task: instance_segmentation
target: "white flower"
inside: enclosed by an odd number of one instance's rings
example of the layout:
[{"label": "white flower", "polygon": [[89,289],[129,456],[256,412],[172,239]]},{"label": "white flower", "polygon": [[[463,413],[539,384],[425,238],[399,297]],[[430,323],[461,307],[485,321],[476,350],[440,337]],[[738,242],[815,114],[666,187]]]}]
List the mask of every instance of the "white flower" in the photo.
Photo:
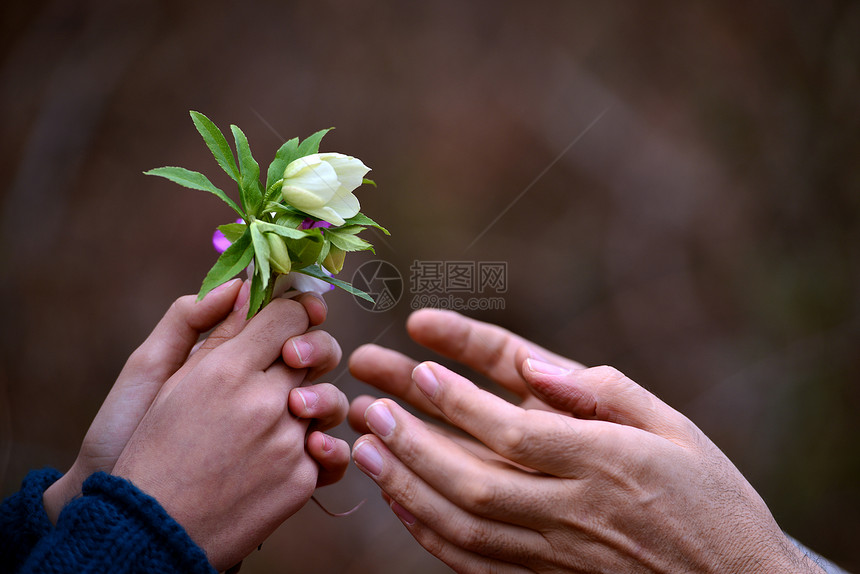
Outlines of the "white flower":
[{"label": "white flower", "polygon": [[319,153],[296,159],[286,167],[281,191],[285,201],[303,212],[337,226],[343,225],[345,220],[357,214],[360,207],[359,200],[351,193],[361,184],[364,177],[370,170],[360,159],[338,153]]},{"label": "white flower", "polygon": [[[301,273],[294,272],[284,275],[278,275],[273,290],[273,298],[281,296],[286,293],[289,296],[303,292],[314,292],[320,295],[324,295],[334,288],[334,285],[328,283],[322,280]],[[287,293],[288,291],[292,291],[294,293]]]}]

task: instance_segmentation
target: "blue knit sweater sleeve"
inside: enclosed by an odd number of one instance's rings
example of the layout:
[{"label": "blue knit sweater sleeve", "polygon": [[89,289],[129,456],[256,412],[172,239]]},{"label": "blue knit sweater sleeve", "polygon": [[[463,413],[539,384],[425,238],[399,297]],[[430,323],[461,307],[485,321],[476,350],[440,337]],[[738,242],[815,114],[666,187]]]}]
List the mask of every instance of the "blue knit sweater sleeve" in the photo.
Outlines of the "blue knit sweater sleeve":
[{"label": "blue knit sweater sleeve", "polygon": [[156,572],[170,574],[174,573],[211,574],[215,572],[203,552],[176,521],[172,519],[155,499],[145,494],[124,479],[103,473],[95,473],[84,482],[82,496],[70,502],[61,512],[56,527],[44,534],[20,569],[21,574],[74,573],[99,573],[108,572],[123,574]]},{"label": "blue knit sweater sleeve", "polygon": [[52,525],[45,511],[42,499],[44,491],[60,477],[61,473],[52,468],[29,472],[22,484],[21,490],[5,499],[0,506],[0,571],[17,572],[39,541],[52,530]]}]

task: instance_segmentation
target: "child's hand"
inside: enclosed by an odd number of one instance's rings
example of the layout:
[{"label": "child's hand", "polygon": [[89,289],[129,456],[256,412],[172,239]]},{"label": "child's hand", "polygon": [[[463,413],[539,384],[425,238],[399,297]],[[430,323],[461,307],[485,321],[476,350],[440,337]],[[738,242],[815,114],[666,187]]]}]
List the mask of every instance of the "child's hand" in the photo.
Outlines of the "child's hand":
[{"label": "child's hand", "polygon": [[[239,332],[245,325],[242,307],[247,300],[248,286],[237,279],[209,293],[202,301],[196,302],[194,296],[187,296],[177,299],[147,339],[130,357],[90,427],[77,458],[71,469],[44,493],[44,505],[48,515],[54,523],[65,504],[80,493],[83,480],[96,471],[111,472],[116,461],[143,416],[166,381],[181,369],[190,369],[213,349]],[[327,308],[321,298],[306,294],[296,298],[303,304],[313,325],[324,322]],[[219,325],[201,345],[195,349],[199,336]]]},{"label": "child's hand", "polygon": [[[215,569],[223,570],[238,562],[260,544],[273,530],[308,501],[318,481],[318,466],[305,450],[305,435],[309,422],[291,416],[288,407],[291,392],[304,382],[306,370],[289,368],[285,361],[293,361],[290,338],[305,332],[308,326],[307,312],[298,302],[280,299],[267,305],[238,335],[214,348],[191,368],[181,370],[164,385],[116,463],[112,473],[126,478],[157,499],[205,551]],[[331,354],[340,350],[325,332],[316,332],[324,351],[315,365],[333,364]]]}]

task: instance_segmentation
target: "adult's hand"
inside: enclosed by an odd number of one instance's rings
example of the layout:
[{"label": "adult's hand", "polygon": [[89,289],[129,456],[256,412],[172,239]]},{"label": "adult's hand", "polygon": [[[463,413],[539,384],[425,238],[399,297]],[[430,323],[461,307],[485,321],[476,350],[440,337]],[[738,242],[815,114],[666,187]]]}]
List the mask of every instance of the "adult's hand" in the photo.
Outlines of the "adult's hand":
[{"label": "adult's hand", "polygon": [[511,352],[495,353],[517,357],[509,369],[545,404],[565,413],[519,407],[479,388],[466,379],[433,362],[419,365],[407,382],[397,378],[412,402],[440,415],[476,439],[485,449],[468,448],[437,432],[389,399],[372,402],[363,415],[372,434],[359,438],[352,452],[356,463],[382,488],[394,511],[421,545],[459,572],[609,572],[646,571],[669,572],[821,571],[784,536],[761,498],[719,449],[688,419],[609,366],[584,370],[573,363],[529,356],[529,345]]},{"label": "adult's hand", "polygon": [[[214,348],[189,369],[181,369],[164,386],[141,421],[113,468],[113,474],[129,479],[143,491],[155,497],[205,551],[213,566],[221,571],[240,561],[267,537],[280,524],[308,501],[318,481],[318,466],[305,450],[305,432],[309,423],[291,416],[288,406],[291,392],[304,382],[307,370],[288,367],[287,363],[296,360],[290,339],[305,332],[309,323],[304,307],[295,301],[275,299],[236,335]],[[335,342],[328,346],[328,353],[340,352]],[[331,361],[329,357],[314,362],[321,365]]]},{"label": "adult's hand", "polygon": [[[501,327],[471,319],[452,311],[423,309],[412,314],[407,321],[407,331],[412,339],[436,353],[459,362],[490,379],[516,398],[521,407],[549,410],[554,410],[534,395],[516,367],[528,356],[540,357],[571,369],[582,368],[581,364],[553,353]],[[413,385],[411,374],[418,362],[398,352],[369,343],[359,348],[350,356],[349,369],[355,377],[375,387],[382,392],[403,400],[422,412],[446,422],[445,415]],[[350,406],[349,417],[350,425],[359,432],[369,432],[364,419],[364,413],[375,397],[365,395],[355,398]]]}]

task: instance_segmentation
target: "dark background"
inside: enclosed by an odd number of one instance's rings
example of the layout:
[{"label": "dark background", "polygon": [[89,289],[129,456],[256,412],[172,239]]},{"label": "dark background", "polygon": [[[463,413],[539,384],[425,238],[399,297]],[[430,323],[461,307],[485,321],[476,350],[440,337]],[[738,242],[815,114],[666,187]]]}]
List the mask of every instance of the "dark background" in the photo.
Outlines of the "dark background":
[{"label": "dark background", "polygon": [[[731,457],[768,502],[782,528],[849,569],[860,569],[856,548],[860,535],[858,252],[860,245],[860,3],[831,1],[587,2],[332,2],[54,1],[3,2],[0,36],[0,173],[2,177],[2,371],[0,377],[0,473],[3,495],[14,491],[28,469],[47,465],[65,469],[127,355],[142,340],[175,297],[195,291],[215,257],[209,242],[212,228],[233,218],[228,208],[210,196],[142,175],[147,168],[173,164],[204,171],[218,184],[228,185],[187,116],[189,108],[204,112],[226,131],[231,122],[242,127],[264,166],[284,139],[335,125],[322,150],[347,152],[366,161],[379,188],[359,190],[363,211],[391,229],[391,238],[370,234],[379,258],[394,264],[408,280],[412,261],[505,261],[509,268],[504,310],[474,313],[587,364],[613,364],[691,417]],[[244,566],[243,572],[441,572],[447,569],[414,543],[362,473],[352,468],[343,482],[318,492],[320,500],[337,512],[369,499],[357,514],[336,520],[310,505],[285,524]],[[371,314],[341,291],[329,295],[330,329],[347,353],[370,339],[428,358],[407,341],[403,325],[410,308],[409,292],[393,311]],[[369,391],[341,368],[331,375],[350,397]],[[348,257],[344,279],[372,255]],[[345,425],[335,433],[351,441],[356,437]]]}]

